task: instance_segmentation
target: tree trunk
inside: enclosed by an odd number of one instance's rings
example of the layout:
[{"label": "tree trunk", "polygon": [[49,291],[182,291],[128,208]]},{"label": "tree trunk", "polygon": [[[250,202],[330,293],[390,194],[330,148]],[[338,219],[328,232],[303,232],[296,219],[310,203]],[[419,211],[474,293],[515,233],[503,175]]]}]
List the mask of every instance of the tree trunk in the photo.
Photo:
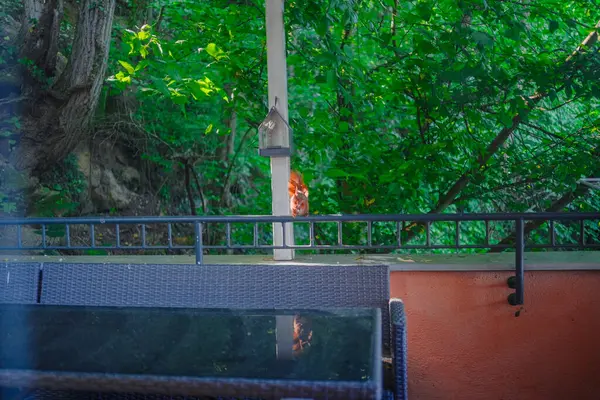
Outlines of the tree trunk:
[{"label": "tree trunk", "polygon": [[[221,137],[222,144],[217,150],[217,156],[223,168],[227,168],[233,163],[234,148],[237,132],[237,123],[238,119],[232,85],[226,84],[224,88],[230,101],[230,107],[226,107],[224,113],[225,111],[224,125],[228,126],[230,131],[230,135],[225,135]],[[213,208],[220,207],[231,208],[233,204],[233,200],[231,192],[231,187],[232,181],[229,176],[224,182],[224,186],[221,191],[220,199],[216,200]]]},{"label": "tree trunk", "polygon": [[[223,161],[223,166],[227,166],[233,164],[234,146],[237,133],[237,113],[234,107],[231,112],[231,116],[228,121],[228,124],[230,128],[230,134],[225,138],[226,142],[220,153],[219,158]],[[227,178],[224,185],[220,202],[221,202],[220,206],[228,208],[232,207],[233,201],[231,192],[232,180]]]},{"label": "tree trunk", "polygon": [[[354,104],[344,96],[344,89],[354,97],[354,84],[351,79],[346,78],[340,68],[337,72],[338,77],[338,85],[336,89],[337,112],[339,116],[339,123],[343,122],[347,124],[349,133],[354,131],[355,126],[354,113],[355,113]],[[355,209],[355,205],[348,201],[347,196],[349,188],[349,184],[347,178],[336,178],[339,209],[343,213],[352,213]],[[352,46],[351,37],[355,30],[355,24],[348,24],[345,28],[339,51],[343,53],[345,46]],[[341,147],[346,156],[350,156],[352,149],[351,143],[352,143],[351,135],[343,135]],[[346,114],[341,111],[345,109],[349,111]],[[338,158],[340,157],[338,152]]]},{"label": "tree trunk", "polygon": [[110,36],[116,0],[84,0],[80,2],[78,19],[71,56],[63,73],[57,70],[58,46],[58,36],[63,14],[63,0],[53,0],[26,0],[23,26],[27,26],[22,42],[21,56],[28,60],[29,65],[23,68],[23,89],[32,99],[23,110],[22,121],[23,131],[21,141],[12,156],[12,162],[18,170],[30,171],[34,174],[41,173],[68,155],[87,136],[95,112],[104,80],[110,44]]}]

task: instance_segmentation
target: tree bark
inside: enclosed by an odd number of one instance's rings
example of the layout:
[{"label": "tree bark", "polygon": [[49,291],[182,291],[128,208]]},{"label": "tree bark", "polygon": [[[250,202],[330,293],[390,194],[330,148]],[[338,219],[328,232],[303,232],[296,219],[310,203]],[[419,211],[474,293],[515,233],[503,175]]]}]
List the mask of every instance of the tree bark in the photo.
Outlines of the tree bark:
[{"label": "tree bark", "polygon": [[97,106],[105,75],[110,44],[110,36],[115,7],[115,0],[82,0],[79,7],[78,21],[71,56],[63,73],[57,76],[58,38],[59,30],[63,15],[63,0],[57,0],[26,0],[24,20],[30,21],[33,15],[37,15],[43,3],[38,21],[27,29],[22,42],[21,55],[29,60],[29,66],[23,69],[23,86],[33,99],[23,111],[23,131],[21,141],[12,156],[12,161],[16,169],[30,172],[36,174],[44,171],[68,155],[87,135]]},{"label": "tree bark", "polygon": [[63,16],[63,0],[49,0],[45,4],[39,0],[25,0],[24,14],[21,31],[22,44],[21,57],[34,63],[29,69],[24,77],[29,78],[25,83],[34,84],[40,80],[39,71],[43,71],[47,77],[53,77],[56,71],[56,62],[58,54],[58,39],[60,31],[60,26]]},{"label": "tree bark", "polygon": [[[32,27],[33,24],[40,20],[41,15],[42,17],[44,6],[44,2],[39,0],[24,0],[23,16],[22,21],[20,32],[20,36],[23,41],[26,38],[28,33]],[[53,2],[51,1],[45,5],[47,6],[51,6]]]}]

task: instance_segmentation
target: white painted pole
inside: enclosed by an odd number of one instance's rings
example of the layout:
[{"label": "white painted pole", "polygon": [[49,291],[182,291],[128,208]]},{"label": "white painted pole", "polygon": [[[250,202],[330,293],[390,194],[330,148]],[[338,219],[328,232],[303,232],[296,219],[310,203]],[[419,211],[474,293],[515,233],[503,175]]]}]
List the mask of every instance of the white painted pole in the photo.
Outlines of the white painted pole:
[{"label": "white painted pole", "polygon": [[[268,71],[268,95],[269,109],[276,104],[278,111],[285,120],[289,122],[288,113],[287,73],[284,24],[283,20],[284,0],[266,0],[267,65]],[[287,187],[290,173],[290,157],[271,157],[272,215],[290,215],[289,198]],[[277,341],[276,350],[278,359],[293,359],[293,316],[276,316],[276,335]],[[273,255],[275,260],[292,260],[295,252],[291,249],[275,249]],[[273,224],[273,242],[275,246],[283,246],[283,230],[281,224]],[[285,234],[286,244],[294,244],[292,224],[286,224],[286,230]],[[282,145],[289,146],[289,137],[286,126]]]},{"label": "white painted pole", "polygon": [[[275,101],[277,97],[277,110],[285,120],[289,122],[288,109],[287,76],[285,33],[283,20],[284,0],[266,0],[267,63],[268,73],[268,96],[269,108],[275,105]],[[271,157],[272,214],[277,216],[290,215],[289,198],[287,188],[290,170],[290,157]],[[275,249],[274,254],[274,260],[292,260],[295,252],[291,249]],[[283,246],[283,230],[281,224],[273,224],[273,241],[275,246]],[[286,224],[286,230],[285,234],[286,244],[293,245],[294,241],[292,224]],[[289,146],[289,134],[286,126],[283,138],[283,146]]]}]

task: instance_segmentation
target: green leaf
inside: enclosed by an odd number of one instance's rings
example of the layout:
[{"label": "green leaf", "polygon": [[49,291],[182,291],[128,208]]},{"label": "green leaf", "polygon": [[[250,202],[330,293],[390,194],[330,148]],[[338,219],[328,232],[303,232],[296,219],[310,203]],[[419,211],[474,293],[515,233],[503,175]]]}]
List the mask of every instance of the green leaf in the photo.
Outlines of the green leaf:
[{"label": "green leaf", "polygon": [[209,134],[213,129],[213,124],[209,124],[205,131],[205,134]]},{"label": "green leaf", "polygon": [[136,72],[144,68],[148,65],[148,61],[144,60],[142,60],[136,65],[135,70]]},{"label": "green leaf", "polygon": [[330,168],[326,173],[327,176],[331,178],[348,177],[350,174],[340,169],[332,168]]},{"label": "green leaf", "polygon": [[419,15],[424,21],[428,21],[431,19],[432,13],[432,4],[428,2],[427,3],[423,2],[417,5],[417,11]]},{"label": "green leaf", "polygon": [[216,89],[214,85],[211,80],[207,76],[205,78],[191,82],[190,89],[195,98],[197,99],[201,98],[205,96],[209,96]]},{"label": "green leaf", "polygon": [[345,117],[347,117],[351,115],[352,113],[349,108],[342,108],[340,111],[340,116]]},{"label": "green leaf", "polygon": [[336,71],[334,69],[330,69],[327,73],[327,85],[331,88],[335,88],[337,85]]},{"label": "green leaf", "polygon": [[188,103],[188,97],[178,91],[174,90],[171,90],[171,99],[175,104],[182,105]]},{"label": "green leaf", "polygon": [[326,19],[324,19],[320,21],[321,22],[316,24],[315,29],[316,33],[320,36],[325,36],[327,32],[327,30],[328,24]]},{"label": "green leaf", "polygon": [[141,27],[139,32],[137,34],[138,39],[141,41],[148,39],[151,36],[150,31],[151,28],[150,25],[146,24]]},{"label": "green leaf", "polygon": [[148,31],[139,31],[137,35],[138,39],[142,41],[147,39],[150,38],[151,35],[150,34]]},{"label": "green leaf", "polygon": [[206,52],[211,56],[216,59],[219,60],[225,56],[223,56],[224,52],[221,49],[217,48],[216,44],[214,43],[209,43],[206,48]]},{"label": "green leaf", "polygon": [[565,86],[565,93],[568,98],[571,98],[573,94],[573,89],[569,82]]},{"label": "green leaf", "polygon": [[152,43],[158,50],[162,57],[163,53],[163,49],[161,43],[157,41],[153,41]]},{"label": "green leaf", "polygon": [[340,133],[345,133],[349,131],[349,127],[350,127],[349,123],[345,121],[340,121],[339,125],[338,125]]},{"label": "green leaf", "polygon": [[554,33],[559,27],[559,25],[558,21],[554,20],[550,20],[549,23],[549,29],[550,33]]},{"label": "green leaf", "polygon": [[151,77],[152,81],[156,88],[159,92],[166,96],[170,96],[170,92],[168,87],[164,80],[164,79],[157,78]]},{"label": "green leaf", "polygon": [[512,40],[517,41],[520,39],[520,35],[522,31],[522,29],[520,25],[516,24],[511,26],[504,32],[504,36]]},{"label": "green leaf", "polygon": [[420,54],[433,54],[437,52],[437,50],[433,43],[429,40],[423,38],[418,38],[416,45],[417,48]]},{"label": "green leaf", "polygon": [[485,47],[492,46],[494,43],[493,38],[486,33],[485,32],[477,31],[473,31],[472,36],[473,40],[480,46]]},{"label": "green leaf", "polygon": [[500,116],[500,122],[506,127],[511,127],[513,123],[513,116],[507,113],[502,113]]},{"label": "green leaf", "polygon": [[133,66],[127,62],[122,60],[117,61],[125,68],[130,75],[134,74],[135,70]]},{"label": "green leaf", "polygon": [[121,71],[115,75],[116,80],[121,83],[131,84],[131,76],[127,76]]}]

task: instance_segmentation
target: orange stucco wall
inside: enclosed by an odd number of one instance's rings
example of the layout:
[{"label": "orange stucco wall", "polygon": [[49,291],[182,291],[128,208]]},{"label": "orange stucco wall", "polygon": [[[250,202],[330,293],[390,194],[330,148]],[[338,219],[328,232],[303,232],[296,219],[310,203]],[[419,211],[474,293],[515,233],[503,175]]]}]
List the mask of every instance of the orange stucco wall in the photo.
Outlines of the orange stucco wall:
[{"label": "orange stucco wall", "polygon": [[525,304],[519,316],[515,317],[516,308],[509,305],[506,299],[511,290],[505,285],[510,272],[391,272],[391,295],[404,299],[407,314],[409,398],[415,400],[443,399],[522,400],[600,400],[600,271],[578,272],[556,272],[530,272],[525,275]]}]

